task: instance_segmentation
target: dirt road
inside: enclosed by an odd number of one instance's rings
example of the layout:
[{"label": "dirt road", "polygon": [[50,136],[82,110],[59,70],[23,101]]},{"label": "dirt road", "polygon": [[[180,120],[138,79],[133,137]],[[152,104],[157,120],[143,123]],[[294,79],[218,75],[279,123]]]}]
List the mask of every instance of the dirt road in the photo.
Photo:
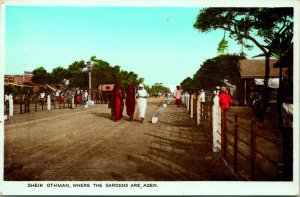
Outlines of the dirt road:
[{"label": "dirt road", "polygon": [[125,119],[115,122],[110,119],[110,111],[105,104],[98,104],[86,109],[79,107],[75,109],[66,109],[47,111],[31,112],[26,114],[14,116],[7,121],[5,127],[5,180],[55,180],[59,181],[84,180],[114,180],[123,181],[132,180],[139,181],[210,180],[231,180],[235,179],[223,165],[219,158],[211,152],[211,146],[204,135],[195,125],[183,108],[177,108],[171,104],[161,112],[158,123],[153,125],[150,121],[151,117],[161,106],[162,98],[149,98],[145,123],[134,121],[130,122]]}]

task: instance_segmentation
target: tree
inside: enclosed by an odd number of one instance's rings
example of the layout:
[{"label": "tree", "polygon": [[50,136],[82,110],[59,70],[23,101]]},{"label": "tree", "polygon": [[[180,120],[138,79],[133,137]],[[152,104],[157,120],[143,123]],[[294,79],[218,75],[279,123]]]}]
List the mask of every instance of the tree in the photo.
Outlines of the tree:
[{"label": "tree", "polygon": [[199,70],[195,74],[193,79],[194,87],[199,90],[202,89],[208,89],[217,86],[220,82],[222,80],[226,79],[230,81],[232,83],[237,84],[239,79],[239,75],[238,64],[239,60],[243,59],[245,58],[238,55],[232,55],[226,54],[228,55],[220,55],[211,59],[206,60],[201,66]]},{"label": "tree", "polygon": [[88,73],[83,71],[84,70],[86,66],[84,60],[80,60],[82,61],[76,61],[72,63],[72,64],[68,66],[67,73],[68,74],[67,78],[69,78],[70,84],[70,86],[80,87],[85,88],[87,88],[88,80]]},{"label": "tree", "polygon": [[193,79],[190,77],[188,77],[184,79],[180,84],[181,88],[185,91],[192,92],[194,88],[193,87]]},{"label": "tree", "polygon": [[48,73],[47,72],[44,67],[37,67],[34,71],[33,69],[33,73],[32,82],[39,84],[42,84],[43,85],[47,83],[50,79],[50,74]]},{"label": "tree", "polygon": [[[225,35],[228,31],[229,37],[235,39],[238,43],[247,48],[251,48],[247,41],[250,41],[258,47],[262,51],[262,55],[265,56],[265,65],[264,88],[264,94],[263,107],[261,111],[262,119],[269,99],[268,83],[270,70],[269,60],[271,56],[274,56],[278,47],[277,37],[283,33],[293,33],[293,8],[206,8],[201,10],[193,27],[203,32],[207,32],[218,29],[224,30],[224,36],[219,45],[219,50],[224,50],[227,46]],[[263,38],[264,43],[260,42],[258,38]]]},{"label": "tree", "polygon": [[60,83],[64,80],[62,79],[68,78],[68,70],[62,67],[57,67],[53,69],[51,73],[51,77],[53,82],[56,83]]}]

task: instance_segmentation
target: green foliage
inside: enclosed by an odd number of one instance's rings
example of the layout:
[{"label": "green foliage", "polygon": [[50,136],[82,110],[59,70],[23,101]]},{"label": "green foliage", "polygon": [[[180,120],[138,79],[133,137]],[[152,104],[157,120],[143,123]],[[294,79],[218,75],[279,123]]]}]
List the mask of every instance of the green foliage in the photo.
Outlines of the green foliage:
[{"label": "green foliage", "polygon": [[191,92],[194,90],[193,81],[194,80],[190,77],[187,77],[187,78],[183,80],[180,84],[181,88],[186,91]]},{"label": "green foliage", "polygon": [[230,82],[235,84],[238,82],[239,78],[238,64],[239,60],[243,59],[245,58],[238,55],[233,55],[227,54],[225,55],[220,55],[211,59],[206,60],[200,67],[198,71],[194,74],[193,78],[187,77],[189,78],[187,78],[181,82],[181,87],[186,91],[190,91],[204,89],[210,89],[216,86],[220,81],[224,79],[224,78],[229,80]]},{"label": "green foliage", "polygon": [[218,45],[218,52],[220,53],[224,53],[225,52],[225,48],[226,50],[228,47],[228,41],[224,38],[223,38]]},{"label": "green foliage", "polygon": [[148,93],[152,94],[156,94],[160,93],[164,94],[162,93],[170,92],[170,89],[162,84],[163,83],[157,83],[153,84],[150,88],[149,86],[145,89],[149,92]]},{"label": "green foliage", "polygon": [[[57,67],[53,69],[51,73],[47,73],[47,71],[42,67],[36,68],[33,72],[33,82],[38,83],[43,85],[47,83],[62,83],[63,79],[69,79],[71,87],[75,87],[88,88],[88,73],[87,66],[84,60],[79,60],[81,61],[76,61],[69,65],[67,69],[62,67]],[[128,83],[132,82],[136,84],[136,87],[139,83],[143,83],[144,79],[143,78],[139,78],[137,74],[131,71],[130,72],[121,70],[120,66],[112,66],[107,62],[98,58],[97,60],[96,56],[92,56],[90,60],[92,61],[93,67],[91,72],[92,78],[92,88],[97,89],[100,84],[115,83],[120,83],[123,89],[125,89]]]},{"label": "green foliage", "polygon": [[[285,30],[286,29],[292,30],[292,26],[289,25],[293,22],[293,8],[206,8],[201,10],[193,27],[202,32],[207,32],[218,29],[222,29],[230,33],[229,37],[236,40],[238,43],[243,45],[247,48],[251,48],[251,45],[245,44],[244,39],[250,40],[256,45],[265,53],[272,49],[271,44],[275,37],[275,34]],[[265,46],[261,43],[259,43],[255,36],[260,37],[269,45]]]},{"label": "green foliage", "polygon": [[60,83],[64,80],[63,79],[70,77],[69,76],[68,70],[62,67],[57,67],[53,69],[51,73],[52,82],[55,83]]},{"label": "green foliage", "polygon": [[37,68],[33,71],[32,83],[33,82],[39,84],[44,84],[48,82],[50,79],[51,81],[51,77],[49,73],[47,73],[47,71],[43,68],[45,67],[39,67]]}]

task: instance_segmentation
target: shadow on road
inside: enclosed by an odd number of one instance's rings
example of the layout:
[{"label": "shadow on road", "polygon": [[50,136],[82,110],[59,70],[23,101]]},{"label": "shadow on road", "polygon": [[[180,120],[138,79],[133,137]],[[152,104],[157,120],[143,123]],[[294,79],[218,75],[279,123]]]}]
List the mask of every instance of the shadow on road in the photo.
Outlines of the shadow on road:
[{"label": "shadow on road", "polygon": [[92,112],[91,114],[95,115],[96,116],[108,119],[111,119],[111,114],[110,113],[106,113]]}]

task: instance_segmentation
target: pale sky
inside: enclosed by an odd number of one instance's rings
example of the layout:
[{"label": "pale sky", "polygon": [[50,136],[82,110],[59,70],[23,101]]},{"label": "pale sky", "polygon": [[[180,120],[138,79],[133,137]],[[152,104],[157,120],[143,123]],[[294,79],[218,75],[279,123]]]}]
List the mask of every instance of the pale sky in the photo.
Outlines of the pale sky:
[{"label": "pale sky", "polygon": [[[205,60],[217,56],[217,46],[223,35],[223,31],[214,31],[206,33],[201,33],[192,27],[201,8],[193,7],[114,7],[96,6],[92,7],[50,6],[6,6],[6,49],[5,74],[21,74],[25,71],[31,71],[41,65],[49,71],[58,66],[67,67],[75,61],[82,60],[87,60],[94,55],[98,58],[106,61],[113,65],[119,65],[123,70],[132,71],[145,79],[145,84],[150,85],[158,82],[170,87],[174,87],[187,77],[191,77]],[[240,53],[241,47],[231,40],[228,52]],[[244,51],[248,58],[261,53],[257,48],[251,51]]]}]

